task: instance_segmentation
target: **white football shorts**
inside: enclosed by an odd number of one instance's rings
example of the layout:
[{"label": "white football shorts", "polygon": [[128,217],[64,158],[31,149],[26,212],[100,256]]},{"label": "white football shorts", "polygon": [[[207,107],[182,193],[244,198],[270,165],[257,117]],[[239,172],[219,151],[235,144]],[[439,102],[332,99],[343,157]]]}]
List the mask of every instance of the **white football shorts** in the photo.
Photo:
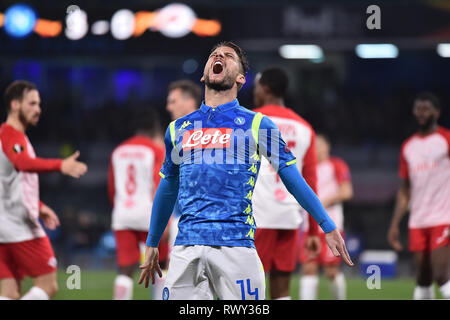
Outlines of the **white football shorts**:
[{"label": "white football shorts", "polygon": [[198,245],[191,245],[189,246],[174,246],[171,252],[168,272],[162,295],[162,300],[211,300],[215,297],[221,300],[265,300],[265,278],[263,266],[255,248],[243,247],[210,246]]}]

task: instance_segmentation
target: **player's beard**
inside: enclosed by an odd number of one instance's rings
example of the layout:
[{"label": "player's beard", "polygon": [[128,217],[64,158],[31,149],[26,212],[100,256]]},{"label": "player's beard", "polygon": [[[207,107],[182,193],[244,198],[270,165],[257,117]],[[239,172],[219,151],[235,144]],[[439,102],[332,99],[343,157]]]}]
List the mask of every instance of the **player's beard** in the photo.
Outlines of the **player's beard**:
[{"label": "player's beard", "polygon": [[430,116],[425,122],[421,123],[420,122],[418,123],[419,129],[419,131],[423,132],[427,132],[431,130],[435,124],[437,120],[434,116]]},{"label": "player's beard", "polygon": [[23,125],[26,128],[30,126],[35,127],[37,124],[37,120],[35,124],[33,121],[27,119],[27,118],[22,109],[19,109],[19,115],[18,113],[19,120]]},{"label": "player's beard", "polygon": [[226,75],[220,82],[212,82],[209,77],[209,75],[207,72],[204,78],[205,78],[205,85],[209,88],[216,91],[223,91],[230,90],[234,85],[234,79],[231,77]]}]

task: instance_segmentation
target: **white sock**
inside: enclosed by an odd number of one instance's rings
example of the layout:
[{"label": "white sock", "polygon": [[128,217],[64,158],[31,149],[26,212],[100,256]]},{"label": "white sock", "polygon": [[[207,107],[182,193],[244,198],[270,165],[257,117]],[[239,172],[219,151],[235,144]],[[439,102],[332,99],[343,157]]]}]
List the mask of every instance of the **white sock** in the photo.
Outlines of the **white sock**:
[{"label": "white sock", "polygon": [[440,292],[444,299],[450,299],[450,280],[448,280],[445,284],[439,287]]},{"label": "white sock", "polygon": [[345,300],[346,298],[346,281],[344,276],[343,273],[338,273],[334,279],[334,280],[330,282],[330,289],[333,295],[336,300]]},{"label": "white sock", "polygon": [[115,280],[114,285],[114,294],[113,299],[116,300],[131,300],[133,296],[133,279],[125,275],[118,275]]},{"label": "white sock", "polygon": [[284,296],[286,297],[282,297],[274,299],[275,300],[291,300],[291,296]]},{"label": "white sock", "polygon": [[427,287],[420,286],[416,286],[414,290],[413,299],[416,300],[431,299],[435,299],[434,286],[432,285]]},{"label": "white sock", "polygon": [[163,277],[162,275],[161,279],[157,273],[155,273],[155,283],[151,288],[151,296],[152,300],[162,300],[162,295],[165,283],[167,272],[166,270],[162,270]]},{"label": "white sock", "polygon": [[319,279],[317,275],[305,275],[307,276],[302,276],[300,280],[300,291],[299,295],[301,300],[316,300],[317,298],[318,285]]},{"label": "white sock", "polygon": [[36,286],[34,286],[20,299],[23,300],[49,300],[49,297],[46,292],[42,289]]},{"label": "white sock", "polygon": [[12,299],[7,297],[1,296],[0,295],[0,300],[14,300]]}]

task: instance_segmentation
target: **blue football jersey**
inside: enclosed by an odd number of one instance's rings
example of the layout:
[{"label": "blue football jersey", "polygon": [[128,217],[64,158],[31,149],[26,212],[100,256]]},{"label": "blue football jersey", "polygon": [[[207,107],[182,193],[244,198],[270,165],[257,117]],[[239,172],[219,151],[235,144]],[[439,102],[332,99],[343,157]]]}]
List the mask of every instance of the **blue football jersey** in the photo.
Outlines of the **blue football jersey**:
[{"label": "blue football jersey", "polygon": [[181,216],[178,225],[178,232],[175,245],[241,246],[254,248],[254,238],[256,227],[252,212],[252,196],[260,166],[261,156],[265,156],[277,171],[286,166],[296,163],[296,159],[289,150],[281,137],[278,129],[272,121],[260,113],[255,113],[239,105],[238,99],[213,108],[203,104],[197,111],[171,122],[165,134],[166,155],[160,174],[162,178],[179,176],[178,206]]}]

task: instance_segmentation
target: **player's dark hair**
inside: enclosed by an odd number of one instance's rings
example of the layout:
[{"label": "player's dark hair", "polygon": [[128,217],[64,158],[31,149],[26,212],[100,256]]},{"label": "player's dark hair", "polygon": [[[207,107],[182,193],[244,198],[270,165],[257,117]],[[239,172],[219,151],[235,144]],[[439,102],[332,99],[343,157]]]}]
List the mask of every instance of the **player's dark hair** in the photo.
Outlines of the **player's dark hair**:
[{"label": "player's dark hair", "polygon": [[286,73],[283,69],[274,67],[275,68],[268,68],[261,72],[261,76],[259,80],[260,84],[268,87],[272,93],[274,95],[278,97],[284,97],[288,88],[289,84],[288,77]]},{"label": "player's dark hair", "polygon": [[241,71],[245,77],[249,70],[249,64],[247,56],[244,50],[238,46],[238,45],[231,41],[223,41],[215,45],[211,51],[211,53],[220,47],[228,47],[234,50],[238,57],[239,57],[241,64]]},{"label": "player's dark hair", "polygon": [[13,82],[6,88],[6,89],[4,93],[4,100],[6,111],[8,114],[10,112],[11,104],[12,100],[17,100],[22,101],[23,98],[25,93],[31,90],[37,90],[37,86],[33,83],[25,80],[17,80]]},{"label": "player's dark hair", "polygon": [[170,84],[168,88],[168,92],[171,92],[172,90],[179,89],[185,94],[186,94],[192,98],[196,101],[196,105],[199,106],[201,103],[203,95],[201,87],[192,81],[190,80],[180,80],[170,83]]},{"label": "player's dark hair", "polygon": [[159,115],[156,110],[150,107],[139,109],[135,112],[133,124],[134,124],[134,128],[136,132],[142,131],[147,132],[151,136],[155,136],[159,132],[161,132],[161,127],[160,122]]},{"label": "player's dark hair", "polygon": [[441,107],[440,102],[437,96],[434,94],[433,93],[424,91],[425,92],[421,92],[416,96],[415,101],[419,100],[424,101],[429,101],[437,110],[441,110]]}]

